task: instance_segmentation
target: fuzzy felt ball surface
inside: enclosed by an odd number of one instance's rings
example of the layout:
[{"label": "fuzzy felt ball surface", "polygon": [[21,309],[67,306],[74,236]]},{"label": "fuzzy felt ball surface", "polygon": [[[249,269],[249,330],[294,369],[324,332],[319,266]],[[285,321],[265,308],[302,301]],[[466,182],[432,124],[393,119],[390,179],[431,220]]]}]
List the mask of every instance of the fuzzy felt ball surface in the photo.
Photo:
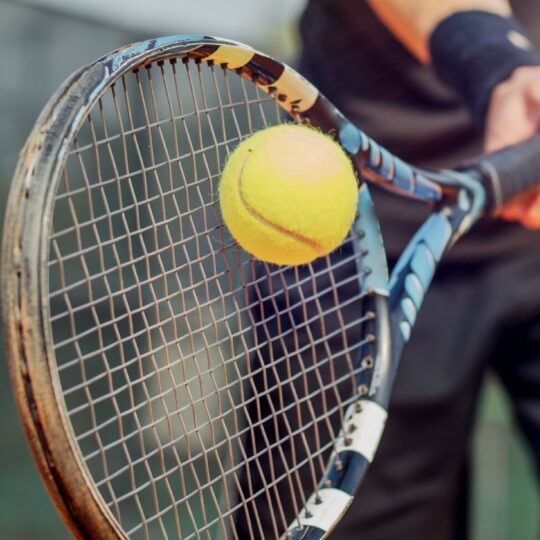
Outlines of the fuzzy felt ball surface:
[{"label": "fuzzy felt ball surface", "polygon": [[245,250],[261,260],[280,265],[294,265],[305,264],[336,249],[347,236],[355,216],[358,194],[357,179],[350,160],[341,147],[328,136],[313,128],[291,124],[284,124],[259,131],[243,141],[231,154],[223,170],[219,191],[223,218],[232,235]]}]

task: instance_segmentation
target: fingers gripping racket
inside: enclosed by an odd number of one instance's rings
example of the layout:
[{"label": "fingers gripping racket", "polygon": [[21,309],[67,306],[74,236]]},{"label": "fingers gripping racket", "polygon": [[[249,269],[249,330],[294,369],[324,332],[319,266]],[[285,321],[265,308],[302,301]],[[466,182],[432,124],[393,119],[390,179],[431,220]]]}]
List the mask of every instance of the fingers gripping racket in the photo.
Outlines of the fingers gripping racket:
[{"label": "fingers gripping racket", "polygon": [[[34,456],[53,499],[75,537],[104,539],[263,538],[317,539],[326,537],[346,510],[376,450],[384,425],[394,374],[437,264],[447,248],[485,212],[491,212],[540,178],[540,139],[483,158],[463,170],[434,173],[418,170],[389,153],[343,117],[315,88],[290,68],[239,43],[203,36],[179,36],[144,42],[118,50],[74,74],[53,97],[41,115],[21,155],[10,196],[3,240],[2,307],[14,391]],[[350,235],[337,252],[302,268],[273,267],[255,260],[239,248],[223,226],[216,201],[221,170],[229,152],[247,135],[271,125],[290,121],[308,123],[334,135],[357,166],[360,191],[358,215]],[[434,212],[409,243],[390,277],[368,183],[394,191],[399,212],[399,197],[413,197],[433,204]]]}]

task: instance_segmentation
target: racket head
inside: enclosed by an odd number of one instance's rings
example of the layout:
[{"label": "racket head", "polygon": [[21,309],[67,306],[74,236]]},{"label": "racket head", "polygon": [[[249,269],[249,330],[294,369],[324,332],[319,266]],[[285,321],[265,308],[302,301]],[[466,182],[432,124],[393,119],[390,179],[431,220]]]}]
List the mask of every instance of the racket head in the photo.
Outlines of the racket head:
[{"label": "racket head", "polygon": [[[225,156],[241,139],[256,130],[285,121],[305,122],[334,134],[351,154],[367,148],[365,139],[309,83],[289,67],[236,42],[202,36],[177,36],[135,44],[110,54],[74,74],[47,104],[24,148],[14,177],[4,229],[2,272],[2,309],[14,392],[36,462],[54,500],[73,533],[80,538],[147,538],[228,536],[240,510],[254,521],[249,533],[256,538],[268,533],[256,516],[254,488],[241,488],[254,460],[241,472],[224,476],[225,503],[210,489],[215,477],[207,473],[209,455],[237,421],[223,401],[249,400],[249,380],[259,378],[270,400],[250,400],[255,410],[281,399],[278,381],[281,369],[267,370],[260,352],[281,348],[281,368],[291,370],[293,355],[300,371],[311,368],[322,348],[328,360],[314,382],[288,383],[289,399],[303,404],[294,414],[299,431],[306,418],[318,423],[315,401],[335,401],[333,412],[306,436],[310,441],[326,435],[303,469],[297,463],[289,473],[296,484],[287,488],[300,494],[280,504],[276,479],[264,487],[273,503],[278,503],[269,535],[320,539],[333,527],[345,509],[376,448],[385,421],[386,382],[392,369],[389,341],[386,262],[368,189],[361,188],[359,220],[340,252],[300,269],[280,269],[251,260],[227,235],[216,209],[216,186]],[[220,369],[209,360],[205,373],[178,374],[182,361],[220,349],[220,339],[228,342],[218,355],[236,357],[237,341],[252,341],[241,345],[242,371],[231,365],[217,379],[211,374]],[[302,364],[300,353],[279,342],[284,325],[303,324],[310,365]],[[322,381],[322,375],[336,378],[328,347],[340,352],[344,391]],[[179,478],[186,463],[201,458],[198,466],[187,471],[193,491],[178,498],[187,481]],[[229,457],[232,464],[256,449],[257,441],[244,449],[239,442]],[[230,418],[217,427],[203,402],[213,398],[212,410]],[[338,307],[355,304],[357,314],[347,320]],[[188,503],[206,489],[208,493],[197,509]],[[297,395],[315,384],[315,400]],[[257,418],[260,428],[280,413]],[[233,398],[229,389],[232,377],[239,381]],[[321,505],[320,487],[326,488],[326,503]],[[286,470],[287,458],[275,456]],[[346,435],[356,426],[360,428],[352,438]],[[186,223],[171,225],[183,215]],[[215,337],[221,327],[227,337]],[[324,509],[333,508],[330,520]]]}]

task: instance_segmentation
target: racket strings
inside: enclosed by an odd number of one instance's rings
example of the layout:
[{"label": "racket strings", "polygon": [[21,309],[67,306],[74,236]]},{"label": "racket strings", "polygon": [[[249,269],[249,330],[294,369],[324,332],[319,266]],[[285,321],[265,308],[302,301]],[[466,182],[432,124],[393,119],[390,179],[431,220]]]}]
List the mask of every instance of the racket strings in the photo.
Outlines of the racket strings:
[{"label": "racket strings", "polygon": [[88,116],[70,152],[55,202],[48,266],[51,331],[59,384],[76,445],[97,490],[129,538],[239,538],[238,522],[244,520],[251,538],[280,538],[324,477],[326,463],[344,420],[344,412],[356,398],[357,357],[368,318],[362,310],[364,296],[353,270],[356,256],[348,239],[339,257],[328,257],[301,269],[269,267],[251,259],[232,240],[223,226],[217,206],[218,181],[226,156],[242,138],[259,129],[284,121],[283,114],[275,99],[228,70],[191,61],[158,62],[122,77],[101,99]]},{"label": "racket strings", "polygon": [[[298,347],[298,352],[302,352],[310,347],[319,343],[324,343],[326,339],[334,337],[337,333],[341,334],[347,330],[347,325],[343,324],[341,328],[337,330],[327,332],[324,337],[320,337],[316,340],[315,338],[310,344],[306,344]],[[66,361],[63,365],[59,367],[59,371],[72,367],[81,359],[86,360],[91,357],[91,350],[88,354]],[[64,396],[69,396],[71,393],[79,391],[83,385],[79,384],[80,385],[75,385],[64,391]],[[111,372],[114,372],[124,367],[130,363],[139,359],[139,356],[131,360],[127,360],[121,367],[115,367],[111,368]],[[229,359],[223,358],[222,362],[224,365],[233,363],[240,359],[238,355]],[[155,354],[161,351],[162,347],[149,350],[148,354],[143,354],[141,358],[145,358],[150,354]],[[82,403],[79,407],[72,410],[72,412],[78,412],[89,405],[86,403]],[[190,355],[186,355],[182,358],[184,360],[196,357],[197,353],[202,352],[202,350]],[[293,332],[290,329],[288,330],[284,330],[281,336],[286,337]],[[276,336],[268,336],[269,343],[278,339],[280,339]],[[196,376],[186,379],[186,383],[194,382],[197,377]],[[216,344],[221,345],[230,338],[225,338],[216,342]],[[133,336],[129,336],[119,339],[122,344]],[[63,346],[70,341],[65,340],[57,344],[58,347]],[[317,317],[311,316],[304,324],[311,322]],[[96,378],[84,382],[84,384],[90,383],[100,376],[99,374]],[[263,368],[259,368],[259,370],[252,370],[252,374],[256,374]],[[203,371],[199,374],[204,375],[208,373],[208,372]],[[262,323],[255,323],[255,326],[260,326]],[[349,299],[349,302],[356,300],[354,297],[353,299]],[[344,352],[348,352],[348,348],[344,348]],[[100,398],[96,398],[95,402],[99,402]],[[339,314],[339,311],[333,310],[338,314]],[[198,402],[195,399],[193,403]],[[106,345],[103,350],[107,349]],[[294,380],[292,376],[290,380]],[[73,309],[74,313],[77,310]]]}]

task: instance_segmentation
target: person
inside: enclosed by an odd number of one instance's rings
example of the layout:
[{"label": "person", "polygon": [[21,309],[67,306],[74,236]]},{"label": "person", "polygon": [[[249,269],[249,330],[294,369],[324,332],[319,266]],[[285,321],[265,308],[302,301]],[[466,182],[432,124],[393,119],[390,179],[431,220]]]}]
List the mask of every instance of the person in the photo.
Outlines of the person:
[{"label": "person", "polygon": [[[468,536],[469,448],[479,391],[486,370],[495,371],[510,397],[517,422],[525,437],[537,467],[540,462],[540,235],[532,229],[540,228],[540,192],[533,191],[510,202],[498,216],[486,216],[449,254],[436,275],[402,360],[389,410],[389,420],[377,454],[355,501],[334,533],[335,539],[392,540],[411,537],[417,540],[465,540]],[[466,158],[524,140],[540,129],[540,58],[534,44],[540,47],[540,2],[533,0],[444,0],[371,0],[365,3],[348,0],[310,0],[301,18],[302,52],[299,71],[315,84],[346,116],[395,154],[416,165],[428,168],[452,167]],[[391,262],[396,259],[428,211],[419,203],[401,204],[392,195],[372,190]]]}]

